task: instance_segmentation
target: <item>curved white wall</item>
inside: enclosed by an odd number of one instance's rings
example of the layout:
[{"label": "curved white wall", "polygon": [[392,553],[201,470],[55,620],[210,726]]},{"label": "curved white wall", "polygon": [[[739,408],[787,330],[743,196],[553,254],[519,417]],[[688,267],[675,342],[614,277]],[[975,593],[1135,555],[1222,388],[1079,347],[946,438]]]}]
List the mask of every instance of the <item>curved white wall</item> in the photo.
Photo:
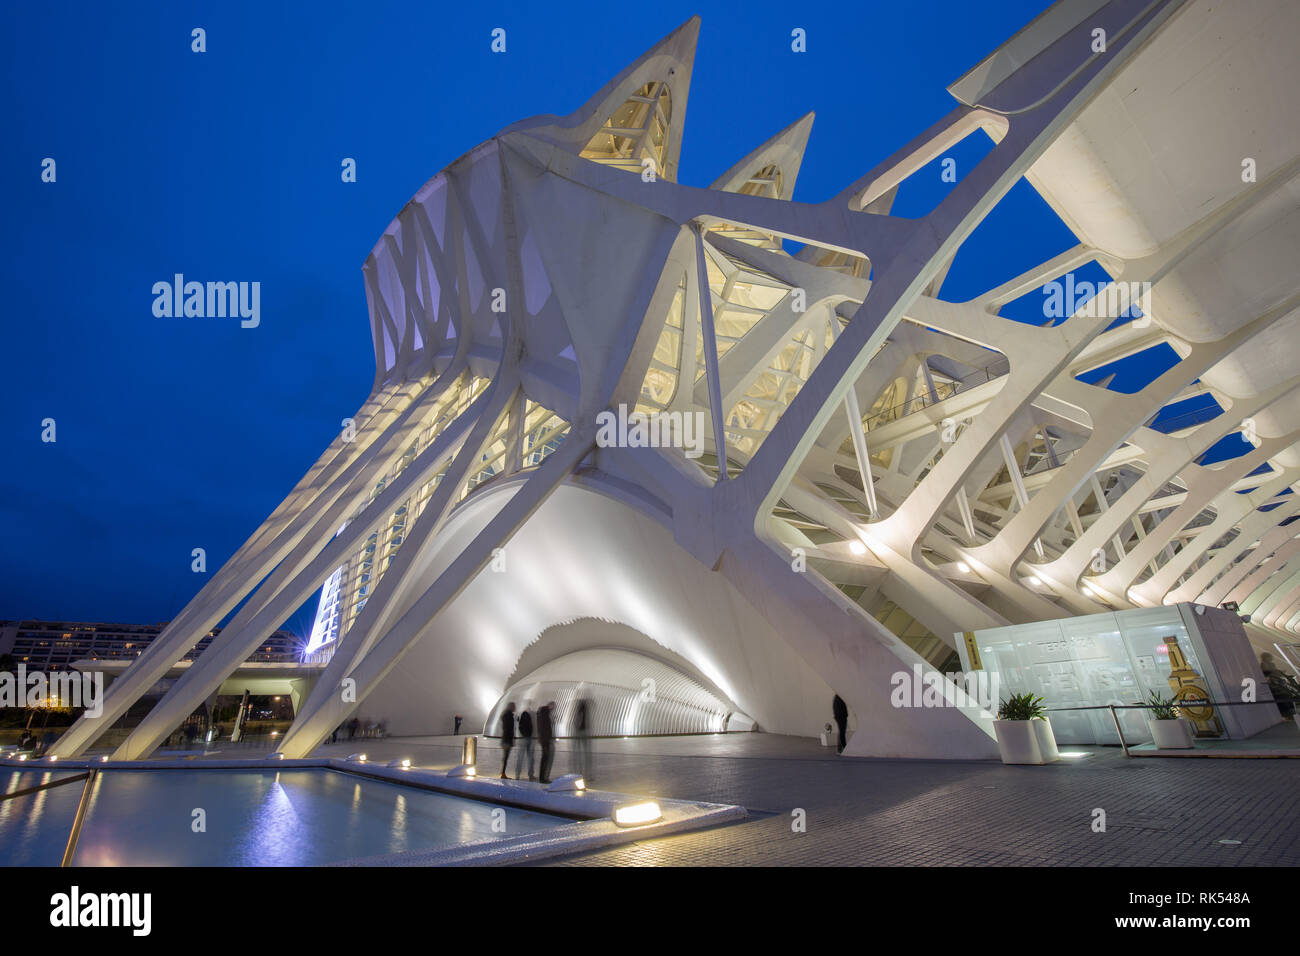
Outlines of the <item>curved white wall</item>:
[{"label": "curved white wall", "polygon": [[[483,734],[499,737],[506,705],[514,702],[519,712],[535,710],[550,701],[556,704],[552,717],[557,737],[575,736],[578,732],[575,721],[578,700],[588,701],[587,733],[596,736],[629,736],[710,733],[752,729],[752,721],[706,687],[658,659],[623,648],[600,646],[558,656],[513,682],[490,713]],[[607,624],[611,635],[623,629]]]},{"label": "curved white wall", "polygon": [[[505,571],[484,570],[456,598],[428,632],[360,707],[363,714],[387,718],[392,734],[449,733],[458,712],[466,719],[462,727],[480,728],[514,672],[521,654],[547,627],[583,618],[597,618],[629,626],[685,660],[766,731],[814,737],[831,717],[832,690],[817,677],[764,618],[728,582],[683,551],[659,522],[626,504],[570,483],[559,488],[505,547]],[[424,588],[507,501],[515,485],[480,491],[453,515],[413,576],[418,587]],[[404,612],[417,595],[405,593],[398,602]]]}]

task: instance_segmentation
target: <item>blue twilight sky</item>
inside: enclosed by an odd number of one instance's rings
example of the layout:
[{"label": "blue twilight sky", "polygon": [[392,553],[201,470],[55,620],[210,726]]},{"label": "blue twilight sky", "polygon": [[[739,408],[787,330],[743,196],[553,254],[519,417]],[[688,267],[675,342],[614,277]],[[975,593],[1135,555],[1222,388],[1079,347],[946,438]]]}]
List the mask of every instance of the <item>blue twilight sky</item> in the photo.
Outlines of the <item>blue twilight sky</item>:
[{"label": "blue twilight sky", "polygon": [[[516,119],[574,110],[618,71],[695,12],[703,19],[686,124],[680,181],[705,186],[745,153],[810,109],[818,113],[795,198],[816,202],[834,194],[954,107],[944,88],[1049,5],[1046,0],[813,3],[537,3],[371,3],[9,3],[0,14],[2,148],[4,321],[0,464],[0,617],[156,622],[173,616],[284,496],[368,394],[374,370],[360,266],[378,236],[416,190],[441,168]],[[945,298],[968,298],[1073,244],[1067,231],[1023,183],[966,245],[944,288]],[[261,326],[243,330],[236,319],[155,318],[151,286],[179,272],[192,279],[261,281]],[[925,213],[943,193],[937,170],[899,196],[897,213]],[[340,182],[342,158],[357,159],[358,183]],[[974,139],[953,154],[974,163],[986,148]],[[507,29],[507,53],[490,52],[490,30]],[[190,571],[195,546],[207,549],[208,575]],[[206,29],[207,53],[191,53],[190,30]],[[807,30],[807,53],[790,51],[795,26]],[[40,181],[45,157],[56,160],[57,182]],[[56,420],[56,443],[40,440],[45,418]],[[310,627],[303,611],[290,624]]]}]

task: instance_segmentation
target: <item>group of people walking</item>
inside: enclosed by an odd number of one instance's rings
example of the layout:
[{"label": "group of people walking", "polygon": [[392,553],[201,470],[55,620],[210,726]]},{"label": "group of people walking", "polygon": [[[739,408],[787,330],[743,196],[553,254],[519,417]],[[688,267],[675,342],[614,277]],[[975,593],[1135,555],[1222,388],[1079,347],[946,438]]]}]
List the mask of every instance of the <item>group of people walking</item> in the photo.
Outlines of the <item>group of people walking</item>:
[{"label": "group of people walking", "polygon": [[511,751],[517,746],[519,751],[516,758],[515,777],[522,780],[523,760],[527,759],[529,780],[536,780],[534,768],[533,738],[535,733],[541,749],[540,766],[540,783],[550,784],[550,772],[554,755],[554,727],[552,716],[555,705],[553,701],[537,708],[535,727],[533,716],[525,709],[516,718],[516,706],[514,702],[509,702],[501,718],[502,728],[501,744],[503,753],[501,779],[508,779],[508,768]]},{"label": "group of people walking", "polygon": [[[516,704],[509,701],[501,718],[501,744],[503,756],[500,778],[509,779],[508,771],[511,752],[518,747],[515,765],[515,779],[523,779],[523,766],[526,758],[528,769],[528,781],[537,780],[544,784],[550,784],[554,753],[556,702],[552,701],[536,708],[536,718],[527,710],[517,711]],[[591,774],[591,752],[589,735],[588,702],[580,699],[576,704],[573,719],[573,730],[578,741],[577,756],[580,772],[588,779]],[[540,747],[540,764],[535,777],[533,743],[535,737]]]},{"label": "group of people walking", "polygon": [[364,720],[355,716],[341,724],[331,733],[330,742],[334,743],[344,736],[350,741],[358,737],[387,737],[387,720]]}]

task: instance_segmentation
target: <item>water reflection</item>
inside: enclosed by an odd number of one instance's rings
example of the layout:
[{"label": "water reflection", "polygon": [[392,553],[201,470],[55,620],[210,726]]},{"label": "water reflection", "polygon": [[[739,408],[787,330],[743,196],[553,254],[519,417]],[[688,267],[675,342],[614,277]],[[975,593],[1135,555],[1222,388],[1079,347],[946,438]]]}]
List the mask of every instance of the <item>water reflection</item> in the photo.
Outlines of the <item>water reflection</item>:
[{"label": "water reflection", "polygon": [[[161,771],[101,770],[86,819],[76,858],[77,865],[242,865],[265,866],[314,865],[352,858],[439,847],[533,832],[566,823],[564,819],[522,810],[505,811],[492,805],[326,770],[250,771],[194,770]],[[44,792],[40,812],[34,802],[21,809],[6,804],[23,804],[39,794],[0,803],[0,862],[12,865],[57,865],[79,800],[82,786],[71,784]],[[206,832],[193,831],[194,808],[205,810]],[[493,810],[506,825],[493,831]],[[11,778],[3,787],[8,793],[19,786]],[[29,847],[21,853],[9,852],[19,846]]]}]

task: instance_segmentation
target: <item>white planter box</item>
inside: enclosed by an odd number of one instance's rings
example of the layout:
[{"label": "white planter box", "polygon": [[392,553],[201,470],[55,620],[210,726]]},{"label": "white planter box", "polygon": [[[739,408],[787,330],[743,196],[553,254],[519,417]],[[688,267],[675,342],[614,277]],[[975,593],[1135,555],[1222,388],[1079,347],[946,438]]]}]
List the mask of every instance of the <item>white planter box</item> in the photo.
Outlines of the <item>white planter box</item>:
[{"label": "white planter box", "polygon": [[993,724],[1002,760],[1006,764],[1043,764],[1044,760],[1039,741],[1039,731],[1032,725],[1041,722],[1030,720],[994,720]]},{"label": "white planter box", "polygon": [[1192,735],[1187,723],[1184,719],[1164,720],[1159,720],[1148,718],[1147,723],[1157,749],[1189,749],[1193,747]]},{"label": "white planter box", "polygon": [[1061,758],[1054,736],[1054,732],[1049,719],[1043,719],[1030,721],[1034,726],[1043,763],[1055,762]]}]

